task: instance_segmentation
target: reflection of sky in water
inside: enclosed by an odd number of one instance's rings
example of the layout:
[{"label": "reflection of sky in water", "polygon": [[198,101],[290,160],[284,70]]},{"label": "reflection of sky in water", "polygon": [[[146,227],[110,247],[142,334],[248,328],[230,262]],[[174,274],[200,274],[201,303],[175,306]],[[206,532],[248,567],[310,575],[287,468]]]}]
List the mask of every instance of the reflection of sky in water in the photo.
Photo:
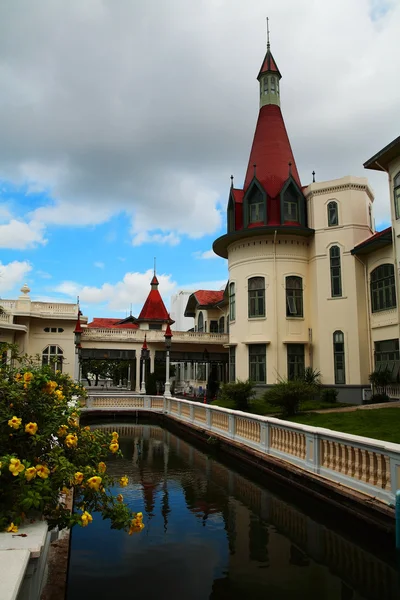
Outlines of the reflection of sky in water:
[{"label": "reflection of sky in water", "polygon": [[[338,573],[328,561],[329,567],[324,564],[323,540],[317,541],[325,529],[261,488],[217,463],[169,433],[163,433],[156,427],[143,426],[135,439],[120,439],[125,458],[121,461],[110,460],[109,472],[118,477],[126,473],[131,481],[127,488],[114,487],[115,494],[121,493],[132,510],[143,512],[145,527],[141,534],[133,535],[110,529],[109,523],[95,513],[93,523],[86,528],[74,528],[72,538],[67,600],[124,598],[147,599],[174,598],[200,600],[207,599],[220,600],[240,598],[300,599],[353,600],[393,600],[397,595],[377,593],[371,582],[366,596],[354,590],[352,573]],[[282,532],[282,526],[288,526],[298,538],[302,523],[308,533],[308,543],[321,555],[310,557]],[[227,487],[233,477],[236,483],[234,493]],[[392,572],[386,571],[385,578],[390,580],[390,591]]]}]

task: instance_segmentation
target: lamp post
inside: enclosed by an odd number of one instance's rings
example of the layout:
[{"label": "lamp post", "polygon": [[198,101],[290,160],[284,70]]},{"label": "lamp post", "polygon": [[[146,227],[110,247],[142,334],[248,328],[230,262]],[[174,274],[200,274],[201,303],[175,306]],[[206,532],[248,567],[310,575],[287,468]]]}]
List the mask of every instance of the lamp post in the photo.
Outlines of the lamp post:
[{"label": "lamp post", "polygon": [[140,390],[140,393],[145,394],[146,394],[145,379],[145,369],[146,361],[149,357],[150,351],[149,352],[147,345],[146,336],[145,334],[144,342],[141,350],[142,368],[142,378]]},{"label": "lamp post", "polygon": [[172,342],[172,333],[170,328],[170,324],[168,323],[164,334],[166,351],[166,377],[165,386],[164,397],[171,397],[170,386],[170,350]]},{"label": "lamp post", "polygon": [[81,368],[80,370],[81,348],[81,340],[83,329],[81,325],[80,319],[81,313],[79,306],[79,300],[78,303],[78,315],[75,329],[74,330],[74,335],[75,353],[77,356],[76,369],[78,382],[80,382],[80,374]]}]

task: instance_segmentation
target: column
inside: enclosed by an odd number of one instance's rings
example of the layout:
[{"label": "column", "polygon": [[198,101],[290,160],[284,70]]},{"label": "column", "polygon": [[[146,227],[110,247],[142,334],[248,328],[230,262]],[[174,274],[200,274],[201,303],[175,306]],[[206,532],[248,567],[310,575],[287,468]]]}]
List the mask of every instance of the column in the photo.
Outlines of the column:
[{"label": "column", "polygon": [[136,377],[135,392],[139,393],[140,391],[141,377],[141,365],[140,354],[140,350],[135,353],[137,354],[136,361]]}]

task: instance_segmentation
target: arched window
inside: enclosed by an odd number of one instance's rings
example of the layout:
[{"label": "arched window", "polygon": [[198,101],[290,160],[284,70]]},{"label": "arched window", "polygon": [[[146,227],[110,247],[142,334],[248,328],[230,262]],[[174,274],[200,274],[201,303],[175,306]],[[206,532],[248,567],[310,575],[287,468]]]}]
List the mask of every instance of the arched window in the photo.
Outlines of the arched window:
[{"label": "arched window", "polygon": [[391,264],[382,264],[371,272],[370,284],[371,298],[371,306],[372,312],[376,312],[396,307],[395,277],[394,272],[394,266]]},{"label": "arched window", "polygon": [[332,246],[329,251],[330,257],[330,264],[331,286],[331,297],[342,297],[341,265],[340,248],[337,246]]},{"label": "arched window", "polygon": [[225,333],[225,319],[223,315],[219,320],[219,325],[218,329],[219,333]]},{"label": "arched window", "polygon": [[42,355],[42,365],[46,367],[46,365],[51,367],[53,371],[58,370],[62,371],[63,354],[63,350],[59,346],[53,345],[49,345],[43,350]]},{"label": "arched window", "polygon": [[395,213],[396,219],[400,219],[400,171],[394,178],[394,199]]},{"label": "arched window", "polygon": [[299,222],[299,200],[298,196],[295,192],[292,185],[289,185],[284,194],[284,222]]},{"label": "arched window", "polygon": [[235,283],[231,282],[229,286],[229,321],[235,321]]},{"label": "arched window", "polygon": [[260,189],[255,185],[252,189],[249,196],[248,201],[248,223],[264,223],[265,219],[265,204],[263,195]]},{"label": "arched window", "polygon": [[204,330],[204,319],[203,314],[201,311],[198,316],[198,332],[203,332]]},{"label": "arched window", "polygon": [[327,204],[328,219],[328,226],[330,227],[337,226],[339,225],[338,212],[338,206],[336,201],[332,201]]},{"label": "arched window", "polygon": [[258,317],[265,317],[265,281],[264,277],[253,277],[248,280],[248,314],[249,318]]},{"label": "arched window", "polygon": [[286,279],[286,317],[303,317],[303,295],[302,278],[297,276],[287,276]]},{"label": "arched window", "polygon": [[334,365],[334,370],[335,384],[346,384],[345,373],[345,360],[344,339],[344,335],[342,331],[335,331],[333,335],[333,343]]}]

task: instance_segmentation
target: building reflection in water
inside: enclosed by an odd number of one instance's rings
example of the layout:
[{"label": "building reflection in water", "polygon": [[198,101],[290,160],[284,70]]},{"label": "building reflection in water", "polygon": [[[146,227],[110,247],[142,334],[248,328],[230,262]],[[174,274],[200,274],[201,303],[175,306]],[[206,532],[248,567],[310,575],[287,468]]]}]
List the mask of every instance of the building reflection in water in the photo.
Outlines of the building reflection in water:
[{"label": "building reflection in water", "polygon": [[[180,597],[221,599],[266,597],[267,592],[270,598],[323,598],[329,600],[392,600],[400,598],[398,575],[394,566],[385,562],[359,545],[311,518],[291,504],[204,454],[166,430],[150,425],[98,425],[103,429],[119,431],[121,447],[125,458],[121,461],[110,461],[109,472],[114,475],[128,474],[135,499],[140,497],[144,509],[147,541],[135,542],[135,564],[139,564],[146,552],[145,543],[157,545],[158,566],[153,564],[154,579],[164,559],[160,552],[161,541],[166,546],[170,543],[169,553],[173,553],[176,545],[186,536],[187,552],[199,543],[201,560],[197,559],[197,570],[203,569],[201,577],[203,590],[193,581],[193,595]],[[199,533],[185,511],[202,525],[203,534]],[[156,532],[158,519],[162,528],[164,543]],[[214,543],[218,537],[219,551],[215,553]],[[208,559],[210,563],[208,575],[204,571]],[[172,591],[169,583],[164,592]]]}]

